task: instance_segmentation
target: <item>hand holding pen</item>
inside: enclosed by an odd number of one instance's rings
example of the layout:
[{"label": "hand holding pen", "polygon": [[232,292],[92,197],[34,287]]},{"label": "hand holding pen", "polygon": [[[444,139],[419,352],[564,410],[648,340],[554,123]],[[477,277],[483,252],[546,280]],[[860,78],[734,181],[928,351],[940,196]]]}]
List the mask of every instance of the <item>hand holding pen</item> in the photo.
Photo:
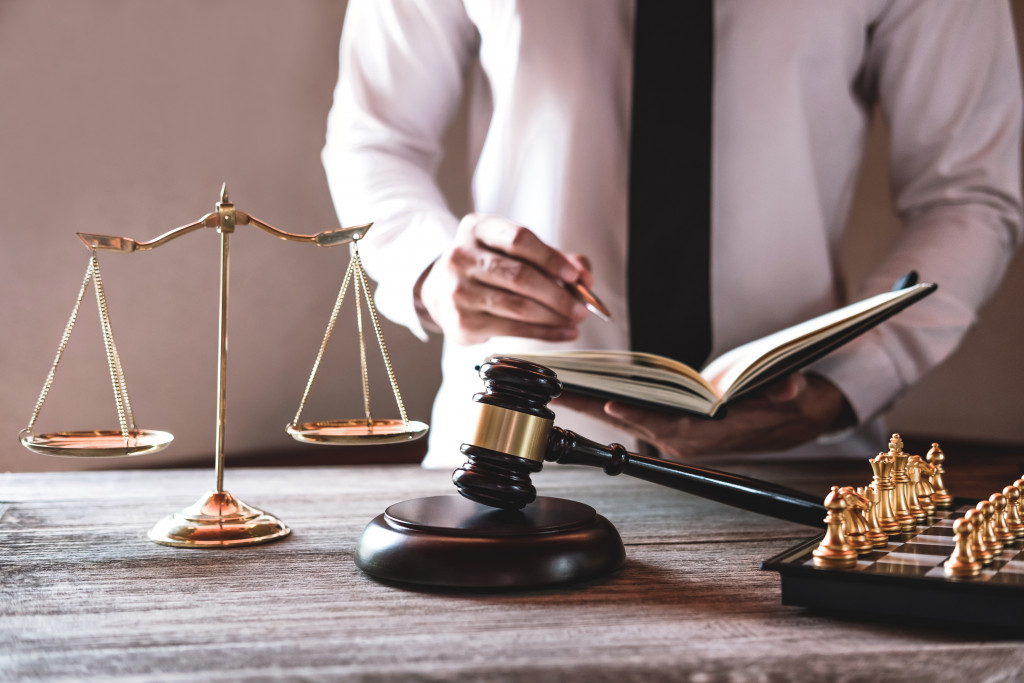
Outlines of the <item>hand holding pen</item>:
[{"label": "hand holding pen", "polygon": [[494,336],[517,336],[541,339],[554,342],[571,340],[578,336],[578,326],[593,311],[598,316],[607,316],[607,311],[590,290],[593,279],[584,256],[576,254],[565,254],[547,245],[529,230],[498,216],[470,214],[461,221],[454,241],[417,282],[416,299],[423,322],[441,331],[453,342],[463,344],[481,343]]}]

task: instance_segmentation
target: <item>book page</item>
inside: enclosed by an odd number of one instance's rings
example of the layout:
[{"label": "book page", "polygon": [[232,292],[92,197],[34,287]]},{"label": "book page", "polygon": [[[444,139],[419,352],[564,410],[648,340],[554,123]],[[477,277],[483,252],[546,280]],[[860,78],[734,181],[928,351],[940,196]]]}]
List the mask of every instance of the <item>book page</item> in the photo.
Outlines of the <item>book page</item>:
[{"label": "book page", "polygon": [[613,377],[647,384],[651,381],[673,386],[703,396],[710,402],[718,398],[716,392],[700,373],[684,364],[668,358],[640,352],[592,350],[571,350],[518,354],[517,357],[549,367],[561,376],[565,371],[590,374],[594,377],[585,383],[598,387],[604,382],[604,378]]},{"label": "book page", "polygon": [[888,292],[865,299],[740,346],[724,354],[710,363],[704,370],[702,374],[721,396],[725,397],[742,388],[745,383],[765,368],[815,342],[837,334],[882,311],[894,307],[902,300],[921,296],[924,290],[934,289],[934,285],[925,283],[892,292]]}]

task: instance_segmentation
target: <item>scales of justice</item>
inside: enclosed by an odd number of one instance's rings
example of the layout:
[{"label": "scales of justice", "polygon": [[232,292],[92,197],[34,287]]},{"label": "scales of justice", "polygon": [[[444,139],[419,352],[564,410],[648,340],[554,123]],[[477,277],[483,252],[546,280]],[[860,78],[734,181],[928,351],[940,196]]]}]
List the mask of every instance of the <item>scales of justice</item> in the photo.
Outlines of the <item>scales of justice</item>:
[{"label": "scales of justice", "polygon": [[[127,237],[76,233],[91,252],[86,273],[51,367],[27,427],[18,435],[22,444],[31,451],[50,456],[93,457],[137,456],[162,450],[174,439],[169,432],[137,428],[113,332],[96,252],[109,251],[124,254],[153,249],[202,228],[214,228],[220,235],[220,265],[216,440],[215,455],[216,487],[190,506],[157,522],[148,532],[149,539],[163,545],[194,548],[244,546],[269,542],[287,536],[291,530],[281,520],[234,497],[223,487],[227,361],[229,241],[237,226],[252,225],[280,239],[326,247],[350,244],[350,260],[296,414],[285,430],[299,442],[333,445],[380,444],[412,440],[426,434],[427,424],[408,420],[357,246],[372,224],[329,230],[310,235],[294,234],[279,229],[233,207],[225,183],[214,211],[194,222],[171,230],[146,243]],[[91,282],[95,291],[105,349],[120,428],[35,434],[34,428],[55,376],[79,313],[80,306]],[[361,368],[364,418],[301,422],[301,416],[350,284],[355,302]],[[366,304],[400,416],[397,420],[371,417],[365,334],[361,298]]]}]

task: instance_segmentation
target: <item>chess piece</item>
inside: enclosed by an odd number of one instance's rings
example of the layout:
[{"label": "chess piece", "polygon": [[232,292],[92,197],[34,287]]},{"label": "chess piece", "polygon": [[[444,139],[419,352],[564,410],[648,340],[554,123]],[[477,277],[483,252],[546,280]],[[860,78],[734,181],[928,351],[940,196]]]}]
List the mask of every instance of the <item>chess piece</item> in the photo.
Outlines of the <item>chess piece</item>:
[{"label": "chess piece", "polygon": [[995,528],[995,509],[991,502],[985,500],[977,503],[976,508],[979,512],[982,518],[981,531],[986,546],[997,556],[1001,554],[1003,550],[1003,543],[997,535]]},{"label": "chess piece", "polygon": [[949,493],[945,486],[942,476],[945,472],[944,468],[945,456],[938,443],[932,443],[931,447],[926,456],[926,461],[935,468],[935,473],[929,477],[929,483],[933,487],[934,492],[931,497],[932,502],[939,508],[944,509],[951,507],[953,498]]},{"label": "chess piece", "polygon": [[1018,503],[1018,513],[1024,522],[1024,479],[1016,479],[1012,485],[1019,492]]},{"label": "chess piece", "polygon": [[891,537],[900,534],[900,526],[895,518],[893,510],[894,487],[891,478],[892,470],[894,463],[884,452],[874,458],[868,460],[873,472],[873,478],[872,487],[877,491],[878,497],[877,504],[878,510],[876,515],[879,529]]},{"label": "chess piece", "polygon": [[918,488],[921,478],[921,472],[918,468],[914,466],[913,458],[920,456],[909,456],[906,470],[909,481],[907,485],[908,508],[908,512],[914,517],[916,524],[924,524],[927,520],[927,513],[922,505],[918,495]]},{"label": "chess piece", "polygon": [[847,541],[843,530],[844,515],[847,505],[837,486],[833,486],[824,503],[827,513],[824,521],[827,528],[825,535],[819,545],[813,552],[813,564],[818,567],[836,569],[856,566],[857,558],[857,552]]},{"label": "chess piece", "polygon": [[966,519],[957,519],[953,525],[953,530],[956,544],[953,553],[943,564],[945,575],[955,578],[970,578],[980,574],[983,565],[974,555],[971,542],[972,528],[972,522]]},{"label": "chess piece", "polygon": [[1020,491],[1016,486],[1011,485],[1003,488],[1003,494],[1007,501],[1006,508],[1006,513],[1007,525],[1010,531],[1014,534],[1015,538],[1024,538],[1024,519],[1021,518],[1019,507]]},{"label": "chess piece", "polygon": [[561,384],[551,369],[518,359],[492,356],[478,368],[486,389],[472,397],[478,409],[477,426],[461,449],[468,459],[451,477],[461,496],[446,495],[408,500],[391,506],[368,524],[357,545],[354,562],[367,574],[382,581],[447,588],[516,589],[571,583],[598,577],[618,569],[625,562],[624,548],[615,527],[588,506],[569,500],[538,496],[530,478],[546,461],[602,467],[608,475],[624,474],[771,516],[820,527],[826,511],[819,500],[784,487],[712,469],[679,464],[630,453],[620,445],[604,446],[556,426],[547,403],[561,392]]},{"label": "chess piece", "polygon": [[872,486],[858,488],[858,493],[870,502],[867,518],[868,520],[868,529],[865,535],[871,542],[873,547],[877,549],[881,549],[886,547],[888,543],[888,536],[880,527],[878,517],[880,495],[876,488]]},{"label": "chess piece", "polygon": [[870,501],[856,492],[853,487],[843,487],[838,490],[846,505],[844,512],[844,520],[845,524],[844,531],[847,542],[859,555],[869,555],[873,549],[873,543],[867,536],[869,525],[866,518],[866,514],[870,508]]},{"label": "chess piece", "polygon": [[993,528],[994,534],[999,541],[1005,546],[1013,542],[1015,538],[1014,532],[1010,530],[1007,520],[1007,498],[1001,493],[994,493],[989,497],[989,501],[992,505],[994,511],[993,518]]},{"label": "chess piece", "polygon": [[894,518],[899,525],[901,532],[906,533],[913,532],[916,527],[916,520],[910,509],[908,495],[908,489],[910,482],[906,470],[907,461],[909,457],[903,450],[903,442],[898,434],[893,434],[890,440],[890,449],[887,456],[892,459],[894,463],[892,479],[894,487]]},{"label": "chess piece", "polygon": [[930,477],[935,475],[935,468],[917,455],[911,455],[908,465],[919,471],[919,476],[916,482],[916,496],[918,503],[925,513],[927,518],[934,515],[937,507],[931,498],[935,491],[930,482]]},{"label": "chess piece", "polygon": [[970,509],[965,514],[964,519],[970,522],[971,529],[970,533],[971,541],[971,550],[974,557],[984,565],[990,565],[994,560],[995,555],[985,542],[984,536],[982,528],[983,524],[983,517],[979,511],[975,509]]}]

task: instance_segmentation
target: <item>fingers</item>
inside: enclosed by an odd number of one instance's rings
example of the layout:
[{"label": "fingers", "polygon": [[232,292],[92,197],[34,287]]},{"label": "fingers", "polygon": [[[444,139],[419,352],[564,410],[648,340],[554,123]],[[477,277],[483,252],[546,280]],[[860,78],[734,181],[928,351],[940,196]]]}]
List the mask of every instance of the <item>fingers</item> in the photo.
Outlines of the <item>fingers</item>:
[{"label": "fingers", "polygon": [[486,311],[497,317],[538,324],[553,325],[580,321],[586,317],[586,308],[563,285],[531,263],[474,245],[458,245],[453,248],[449,264],[455,278],[459,279],[459,286],[453,293],[460,305],[481,312]]},{"label": "fingers", "polygon": [[501,217],[470,214],[461,221],[454,242],[419,280],[415,293],[418,309],[453,341],[462,344],[480,343],[494,336],[518,336],[553,341],[565,341],[578,337],[578,324],[588,317],[587,307],[565,288],[566,282],[593,281],[584,259],[577,255],[566,255],[546,245],[532,232]]},{"label": "fingers", "polygon": [[469,227],[476,239],[491,250],[495,250],[515,259],[529,264],[550,277],[565,282],[573,283],[586,272],[579,264],[557,250],[547,245],[528,229],[496,216],[478,216],[470,214],[460,225],[460,230],[464,230],[463,225],[469,223]]},{"label": "fingers", "polygon": [[791,375],[730,405],[724,419],[714,420],[672,415],[615,402],[607,403],[603,409],[623,430],[653,444],[670,460],[699,454],[779,451],[805,443],[827,432],[853,425],[856,419],[845,397],[837,387],[824,378],[799,372]]},{"label": "fingers", "polygon": [[774,382],[763,389],[763,395],[765,399],[771,403],[783,403],[797,400],[807,389],[807,380],[805,375],[800,372],[795,372],[779,380]]}]

